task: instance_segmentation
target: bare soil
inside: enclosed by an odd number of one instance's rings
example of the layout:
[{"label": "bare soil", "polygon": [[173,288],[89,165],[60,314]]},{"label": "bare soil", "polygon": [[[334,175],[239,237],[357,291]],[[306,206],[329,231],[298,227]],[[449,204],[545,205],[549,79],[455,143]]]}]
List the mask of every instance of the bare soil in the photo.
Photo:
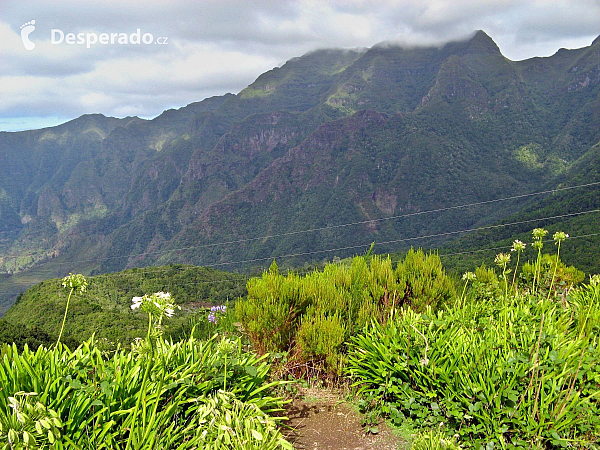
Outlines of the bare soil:
[{"label": "bare soil", "polygon": [[340,395],[333,391],[318,389],[304,389],[299,397],[294,399],[292,403],[288,404],[286,414],[290,419],[286,424],[292,428],[284,431],[286,438],[299,450],[397,450],[403,441],[392,433],[385,423],[378,424],[378,434],[365,434],[365,430],[361,425],[361,417],[350,404],[340,399]]}]

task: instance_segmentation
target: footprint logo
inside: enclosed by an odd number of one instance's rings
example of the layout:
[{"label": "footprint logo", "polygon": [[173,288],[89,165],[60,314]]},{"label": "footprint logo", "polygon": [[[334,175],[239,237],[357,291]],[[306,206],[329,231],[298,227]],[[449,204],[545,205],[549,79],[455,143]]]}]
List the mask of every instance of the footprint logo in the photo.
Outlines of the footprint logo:
[{"label": "footprint logo", "polygon": [[29,40],[29,36],[35,29],[35,20],[31,20],[31,21],[26,23],[21,26],[21,35],[24,46],[27,50],[32,50],[35,48],[35,44]]}]

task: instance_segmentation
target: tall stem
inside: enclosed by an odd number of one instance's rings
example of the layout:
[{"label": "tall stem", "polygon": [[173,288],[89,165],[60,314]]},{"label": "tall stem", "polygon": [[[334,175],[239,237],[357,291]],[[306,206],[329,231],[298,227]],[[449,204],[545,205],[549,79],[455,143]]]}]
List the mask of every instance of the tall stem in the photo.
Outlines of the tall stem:
[{"label": "tall stem", "polygon": [[68,298],[62,323],[61,327],[57,341],[55,345],[55,347],[59,345],[60,339],[61,339],[65,324],[68,310],[71,296],[75,288],[71,288]]},{"label": "tall stem", "polygon": [[507,265],[507,263],[504,263],[503,268],[503,276],[505,283],[505,295],[504,299],[506,303],[507,300],[508,286],[507,273],[506,269]]},{"label": "tall stem", "polygon": [[460,305],[461,307],[464,305],[465,297],[466,290],[468,283],[469,280],[467,279],[464,286],[463,291],[461,295],[460,301]]},{"label": "tall stem", "polygon": [[150,312],[148,315],[149,319],[147,337],[147,342],[150,343],[151,334],[152,322],[152,315]]},{"label": "tall stem", "polygon": [[538,249],[538,254],[536,262],[534,269],[534,276],[532,294],[535,295],[536,289],[536,278],[537,280],[537,284],[539,284],[539,280],[538,269],[541,265],[541,248]]},{"label": "tall stem", "polygon": [[552,290],[559,261],[560,247],[561,242],[560,239],[557,243],[557,255],[554,269],[552,279],[551,278],[551,283],[548,294],[547,299],[549,301]]},{"label": "tall stem", "polygon": [[227,375],[227,354],[225,354],[225,366],[224,375],[223,390],[226,391]]},{"label": "tall stem", "polygon": [[514,288],[515,289],[515,293],[516,295],[516,288],[515,284],[516,280],[516,275],[517,273],[520,260],[520,251],[518,251],[517,254],[517,262],[513,276],[512,284],[512,288]]}]

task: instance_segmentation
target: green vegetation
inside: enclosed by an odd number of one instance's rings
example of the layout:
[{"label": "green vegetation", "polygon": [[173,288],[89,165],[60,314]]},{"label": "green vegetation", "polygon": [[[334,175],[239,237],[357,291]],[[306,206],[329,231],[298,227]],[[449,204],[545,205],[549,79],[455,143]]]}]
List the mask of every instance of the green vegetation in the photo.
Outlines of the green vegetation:
[{"label": "green vegetation", "polygon": [[[35,352],[26,347],[21,352],[15,344],[0,346],[0,443],[7,449],[53,448],[94,449],[135,449],[150,448],[258,450],[292,449],[291,445],[282,437],[277,427],[284,418],[275,416],[283,404],[283,399],[271,396],[270,391],[286,382],[268,381],[269,366],[265,356],[258,357],[243,350],[241,340],[216,335],[205,341],[198,341],[193,336],[175,343],[163,339],[163,319],[170,319],[178,308],[168,293],[158,293],[133,298],[131,309],[140,309],[148,314],[148,329],[146,339],[136,339],[130,350],[101,351],[92,338],[72,351],[58,342],[51,348],[40,346]],[[72,290],[85,286],[85,279],[80,275],[65,277],[64,284]]]},{"label": "green vegetation", "polygon": [[412,443],[411,450],[458,450],[460,448],[453,439],[448,438],[442,431],[433,429],[426,432],[423,432],[416,436]]},{"label": "green vegetation", "polygon": [[[357,51],[325,50],[306,54],[262,75],[239,95],[216,97],[166,112],[151,121],[88,115],[51,129],[0,134],[0,315],[17,298],[0,325],[0,371],[0,442],[7,448],[53,445],[57,448],[178,448],[251,449],[290,448],[277,429],[282,421],[273,415],[283,404],[270,390],[284,384],[268,377],[269,362],[286,375],[321,377],[330,382],[355,381],[368,432],[380,414],[394,423],[410,421],[419,432],[413,448],[513,448],[587,446],[600,436],[598,337],[600,314],[597,277],[581,287],[586,274],[599,272],[597,221],[600,208],[600,85],[597,81],[599,40],[589,47],[519,62],[508,61],[484,32],[467,40],[433,48],[406,48],[385,45]],[[189,262],[263,272],[262,264],[282,254],[260,278],[192,266]],[[345,258],[373,240],[378,252],[395,251],[403,255]],[[279,272],[317,259],[338,261],[307,272]],[[90,276],[82,278],[51,279],[75,270]],[[531,246],[529,229],[544,226],[550,233],[538,231]],[[408,248],[440,248],[439,255]],[[148,267],[101,275],[133,266]],[[546,196],[519,195],[546,190]],[[467,229],[481,230],[458,238]]]},{"label": "green vegetation", "polygon": [[[282,438],[276,428],[281,419],[273,415],[282,407],[282,400],[268,394],[280,382],[267,382],[269,367],[264,358],[258,358],[242,350],[241,341],[216,338],[203,342],[191,338],[174,344],[156,340],[151,351],[145,351],[143,356],[121,349],[109,354],[101,352],[92,340],[71,351],[62,345],[50,349],[41,347],[35,352],[25,349],[22,353],[14,346],[3,346],[0,355],[0,442],[14,448],[35,448],[31,442],[57,441],[54,448],[105,449],[143,448],[214,449],[266,449],[291,448]],[[39,417],[31,414],[25,402],[40,410]],[[56,412],[58,420],[51,419]],[[8,406],[16,402],[19,406]]]},{"label": "green vegetation", "polygon": [[[0,134],[0,152],[4,155],[0,175],[0,270],[7,275],[0,282],[0,314],[21,291],[41,280],[77,271],[87,275],[119,271],[129,267],[176,263],[206,265],[223,264],[223,268],[240,270],[259,269],[276,257],[281,268],[298,267],[314,259],[348,258],[357,250],[351,246],[378,242],[377,252],[407,251],[410,245],[438,249],[461,231],[475,227],[599,209],[598,186],[575,190],[428,214],[424,212],[544,190],[599,181],[600,85],[597,81],[598,41],[588,47],[524,61],[509,61],[483,31],[466,40],[437,47],[408,48],[385,44],[355,51],[325,50],[311,52],[263,74],[238,95],[224,95],[165,112],[151,121],[134,118],[116,119],[90,114],[51,129]],[[587,272],[600,271],[591,246],[582,238],[564,251],[564,261]],[[481,232],[491,245],[537,226],[560,226],[555,220]],[[571,216],[565,224],[574,236],[594,233],[598,215]],[[464,251],[475,249],[465,238],[457,247]],[[410,241],[427,234],[439,234],[437,239]],[[305,235],[306,228],[321,228]]]},{"label": "green vegetation", "polygon": [[[105,339],[87,338],[81,345],[70,347],[52,337],[34,328],[17,327],[6,320],[0,321],[0,331],[11,344],[0,348],[0,442],[13,448],[34,448],[26,442],[69,448],[147,448],[148,443],[162,448],[253,449],[292,449],[280,432],[284,418],[278,416],[285,401],[276,395],[291,376],[311,382],[352,383],[366,432],[376,433],[378,416],[415,433],[412,449],[502,448],[513,449],[569,447],[592,448],[600,435],[600,277],[596,274],[583,286],[584,273],[559,259],[570,242],[568,234],[558,231],[551,234],[553,244],[547,244],[548,230],[535,228],[532,239],[512,241],[511,251],[499,252],[490,267],[481,265],[458,280],[446,274],[437,255],[411,249],[394,265],[390,257],[366,255],[331,263],[302,275],[292,271],[283,276],[275,262],[261,276],[247,281],[247,297],[238,299],[234,308],[208,303],[199,311],[191,310],[189,298],[180,307],[166,290],[148,294],[129,292],[122,329],[115,337],[125,345],[112,346]],[[78,302],[106,292],[111,283],[138,286],[140,270],[88,278],[73,274],[51,285],[62,301],[56,303],[56,330],[66,316],[65,331],[82,318],[77,315]],[[195,271],[187,265],[155,268],[160,274]],[[97,337],[106,333],[106,329],[98,328]],[[232,282],[226,275],[220,283]]]},{"label": "green vegetation", "polygon": [[[511,265],[509,254],[499,254],[495,260],[501,271],[501,279],[490,269],[482,267],[474,273],[465,273],[463,294],[453,304],[441,309],[430,308],[421,312],[403,308],[392,311],[386,322],[374,321],[351,341],[347,372],[356,383],[365,413],[384,415],[397,424],[410,419],[419,427],[433,428],[443,421],[448,435],[458,434],[462,445],[478,448],[544,448],[595,443],[600,433],[600,372],[597,364],[600,358],[600,278],[594,276],[588,285],[572,289],[583,278],[581,273],[561,265],[557,255],[542,255],[542,240],[547,230],[536,229],[533,236],[538,258],[525,264],[519,277],[513,276],[509,286],[509,273],[517,268]],[[558,249],[568,235],[558,232],[553,237]],[[513,248],[524,250],[524,243],[515,240]]]},{"label": "green vegetation", "polygon": [[[248,276],[223,272],[209,268],[179,265],[166,266],[127,270],[118,273],[88,277],[86,291],[72,296],[64,328],[64,335],[69,338],[70,346],[88,339],[92,335],[109,343],[128,345],[134,338],[144,334],[147,328],[147,321],[130,309],[132,296],[141,296],[148,292],[170,292],[183,309],[166,328],[167,336],[179,337],[188,336],[196,322],[204,324],[197,329],[197,336],[208,336],[211,327],[206,326],[206,309],[213,305],[226,304],[246,295],[245,284]],[[60,331],[69,294],[69,290],[63,288],[61,279],[51,279],[43,282],[25,292],[0,321],[0,328],[19,326],[24,336],[15,336],[15,341],[21,348],[25,341],[31,346],[36,342],[46,342],[44,336],[52,336],[55,343]],[[31,336],[41,332],[45,334],[37,340]],[[0,331],[0,342],[4,342]]]},{"label": "green vegetation", "polygon": [[369,260],[365,257],[356,257],[350,261],[325,265],[323,271],[316,271],[301,277],[292,272],[285,276],[280,274],[275,262],[261,278],[251,279],[248,284],[248,298],[237,302],[236,306],[237,314],[253,345],[260,352],[289,352],[301,360],[333,374],[341,374],[344,364],[345,344],[367,324],[374,320],[383,320],[392,309],[405,305],[419,311],[432,307],[438,309],[454,296],[454,284],[446,275],[437,256],[433,254],[425,255],[422,250],[410,250],[403,261],[398,262],[394,269],[390,259],[376,256]]}]

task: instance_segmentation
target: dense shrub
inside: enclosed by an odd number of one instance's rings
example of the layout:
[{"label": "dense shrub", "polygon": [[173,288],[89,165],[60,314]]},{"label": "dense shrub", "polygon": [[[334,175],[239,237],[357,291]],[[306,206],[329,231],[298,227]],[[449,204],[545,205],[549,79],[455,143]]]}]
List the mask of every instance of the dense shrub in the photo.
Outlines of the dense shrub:
[{"label": "dense shrub", "polygon": [[275,263],[261,278],[252,279],[247,283],[248,298],[237,302],[236,308],[239,318],[255,348],[261,352],[282,352],[296,350],[292,353],[305,360],[324,365],[329,372],[338,372],[342,365],[346,342],[372,320],[384,321],[392,309],[404,306],[420,311],[430,308],[436,309],[445,304],[455,295],[453,281],[446,276],[438,256],[410,249],[404,260],[398,262],[395,269],[390,257],[356,257],[348,262],[327,264],[323,270],[310,273],[303,277],[293,273],[281,275]]},{"label": "dense shrub", "polygon": [[[49,346],[55,343],[57,337],[49,334],[36,326],[30,327],[13,324],[0,318],[0,345],[4,343],[9,344],[15,344],[19,350],[23,350],[26,344],[30,349],[36,349],[40,346]],[[69,347],[74,348],[80,344],[70,336],[65,336],[62,341]]]},{"label": "dense shrub", "polygon": [[[583,281],[585,277],[584,273],[573,266],[568,266],[561,261],[556,255],[544,254],[540,259],[540,271],[539,290],[546,294],[550,288],[553,274],[556,268],[555,280],[553,285],[553,294],[564,296],[576,285]],[[533,282],[535,269],[535,264],[527,262],[523,265],[522,271],[519,278],[523,287],[531,288]]]}]

